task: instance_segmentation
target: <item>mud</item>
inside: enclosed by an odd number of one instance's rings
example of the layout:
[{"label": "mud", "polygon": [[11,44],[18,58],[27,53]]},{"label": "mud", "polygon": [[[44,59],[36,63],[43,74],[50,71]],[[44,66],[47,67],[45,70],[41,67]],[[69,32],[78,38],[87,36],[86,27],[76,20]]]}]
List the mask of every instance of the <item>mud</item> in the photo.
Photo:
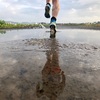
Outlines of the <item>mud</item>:
[{"label": "mud", "polygon": [[[6,38],[11,36],[8,35],[16,33],[16,31],[12,31],[12,33],[11,32],[7,33],[7,37],[3,33],[1,37],[0,50],[0,100],[100,100],[100,50],[99,39],[90,39],[90,41],[85,41],[86,39],[89,40],[85,34],[86,38],[82,38],[85,40],[81,40],[80,38],[72,38],[74,33],[72,33],[68,36],[67,34],[61,37],[60,37],[65,31],[65,30],[57,33],[56,35],[58,35],[56,38],[52,39],[49,38],[49,33],[47,33],[43,30],[40,31],[44,33],[41,34],[37,32],[41,30],[39,30],[31,31],[31,32],[26,30],[26,31],[31,33],[23,37],[22,33],[22,31],[24,35],[25,30],[17,31],[20,35],[21,33],[21,37],[16,39],[15,38]],[[71,30],[74,32],[78,32],[78,30]],[[30,37],[27,36],[30,35]],[[96,42],[93,41],[96,40]]]}]

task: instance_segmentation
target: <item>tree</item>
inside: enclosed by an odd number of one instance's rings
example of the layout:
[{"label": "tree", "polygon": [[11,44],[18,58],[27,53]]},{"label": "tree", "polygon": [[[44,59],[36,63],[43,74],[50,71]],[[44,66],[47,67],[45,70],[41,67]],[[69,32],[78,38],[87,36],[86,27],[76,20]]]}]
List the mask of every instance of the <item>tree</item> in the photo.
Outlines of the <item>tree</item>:
[{"label": "tree", "polygon": [[6,24],[6,22],[4,20],[0,20],[0,25]]}]

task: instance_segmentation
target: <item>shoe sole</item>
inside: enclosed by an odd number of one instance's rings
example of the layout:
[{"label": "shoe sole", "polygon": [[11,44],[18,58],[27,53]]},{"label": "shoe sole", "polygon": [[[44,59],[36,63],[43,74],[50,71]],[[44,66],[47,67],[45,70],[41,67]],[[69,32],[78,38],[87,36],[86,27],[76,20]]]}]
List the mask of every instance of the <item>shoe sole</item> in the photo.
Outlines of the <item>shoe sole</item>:
[{"label": "shoe sole", "polygon": [[50,25],[50,30],[54,30],[56,33],[56,29],[55,25]]},{"label": "shoe sole", "polygon": [[50,13],[49,15],[50,9],[47,5],[45,8],[45,16],[46,18],[50,18]]},{"label": "shoe sole", "polygon": [[55,38],[56,30],[56,29],[55,25],[51,25],[50,28],[50,38]]}]

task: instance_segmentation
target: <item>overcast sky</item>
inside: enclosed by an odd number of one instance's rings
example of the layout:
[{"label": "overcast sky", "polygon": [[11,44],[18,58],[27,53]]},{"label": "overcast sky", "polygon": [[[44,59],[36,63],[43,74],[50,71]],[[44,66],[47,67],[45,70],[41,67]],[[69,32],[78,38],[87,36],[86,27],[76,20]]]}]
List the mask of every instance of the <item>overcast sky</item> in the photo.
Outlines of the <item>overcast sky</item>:
[{"label": "overcast sky", "polygon": [[[8,21],[23,22],[49,22],[49,19],[47,19],[44,17],[44,13],[45,1],[47,0],[0,0],[0,19]],[[63,22],[70,23],[76,23],[87,22],[91,22],[100,21],[100,0],[60,0],[60,11],[58,16],[58,20],[56,21],[63,23]]]}]

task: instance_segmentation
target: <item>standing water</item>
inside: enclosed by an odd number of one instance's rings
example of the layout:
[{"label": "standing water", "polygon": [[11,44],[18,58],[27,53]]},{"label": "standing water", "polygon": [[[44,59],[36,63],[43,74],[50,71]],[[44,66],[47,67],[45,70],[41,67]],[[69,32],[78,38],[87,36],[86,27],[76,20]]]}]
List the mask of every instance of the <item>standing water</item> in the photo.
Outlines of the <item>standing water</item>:
[{"label": "standing water", "polygon": [[10,30],[2,31],[0,34],[0,100],[99,100],[100,98],[100,55],[100,31],[93,30],[73,29],[67,29],[59,30],[56,34],[56,38],[51,39],[50,37],[49,39],[50,34],[48,30],[46,29],[24,29],[22,30]]}]

